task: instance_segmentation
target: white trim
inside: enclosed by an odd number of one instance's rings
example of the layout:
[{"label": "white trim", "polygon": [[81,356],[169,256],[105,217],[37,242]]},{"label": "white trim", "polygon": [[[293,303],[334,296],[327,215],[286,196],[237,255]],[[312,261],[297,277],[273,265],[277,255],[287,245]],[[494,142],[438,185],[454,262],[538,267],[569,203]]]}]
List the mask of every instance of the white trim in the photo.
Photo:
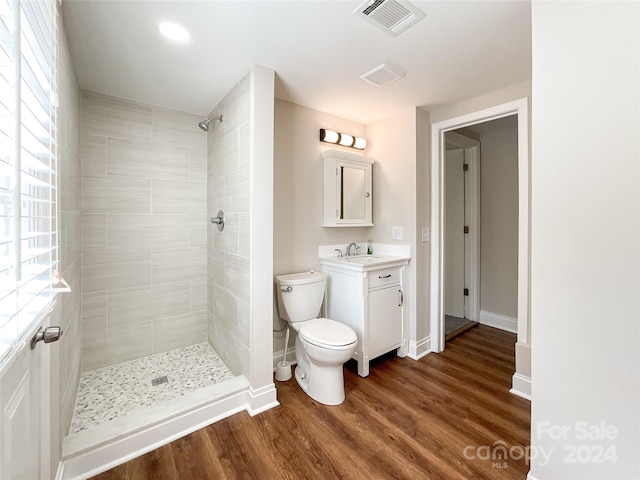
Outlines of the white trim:
[{"label": "white trim", "polygon": [[530,320],[530,263],[531,253],[530,224],[531,220],[530,201],[531,169],[529,155],[529,123],[527,98],[519,100],[522,104],[518,109],[518,190],[519,194],[518,207],[518,300],[517,315],[520,320],[518,324],[518,342],[529,344]]},{"label": "white trim", "polygon": [[261,391],[266,387],[273,386],[273,374],[269,366],[269,361],[273,356],[273,220],[274,110],[275,73],[272,69],[258,65],[252,65],[250,75],[250,230],[250,264],[249,268],[250,298],[249,308],[250,312],[249,353],[248,374],[244,371],[254,391]]},{"label": "white trim", "polygon": [[514,372],[512,379],[512,387],[509,391],[511,393],[528,400],[531,401],[531,378]]},{"label": "white trim", "polygon": [[246,386],[245,380],[245,386],[226,395],[181,412],[173,416],[167,417],[104,441],[97,445],[78,450],[63,457],[59,468],[60,480],[76,480],[89,478],[151,451],[202,428],[244,410],[251,412],[250,405],[254,398]]},{"label": "white trim", "polygon": [[416,342],[412,341],[409,342],[409,346],[407,356],[415,361],[419,360],[431,352],[431,342],[430,335],[421,339]]},{"label": "white trim", "polygon": [[359,162],[365,162],[372,165],[375,163],[375,159],[371,157],[364,155],[364,153],[355,153],[347,152],[340,150],[334,150],[330,149],[321,152],[322,159],[332,158],[336,158],[342,160],[352,161]]},{"label": "white trim", "polygon": [[479,322],[484,325],[485,325],[503,330],[513,333],[517,333],[517,318],[512,317],[482,310],[480,312],[480,318]]},{"label": "white trim", "polygon": [[519,200],[518,261],[518,341],[528,343],[529,319],[529,261],[530,257],[529,226],[530,219],[529,204],[529,180],[530,171],[528,153],[528,101],[526,97],[490,108],[433,124],[431,132],[431,229],[430,320],[431,344],[433,352],[440,352],[444,349],[443,278],[444,273],[443,240],[444,203],[442,197],[444,190],[443,162],[445,145],[444,132],[516,114],[518,119],[518,154]]},{"label": "white trim", "polygon": [[250,416],[254,416],[280,404],[277,400],[277,392],[274,383],[271,383],[257,390],[250,388],[247,393],[248,402],[247,411]]}]

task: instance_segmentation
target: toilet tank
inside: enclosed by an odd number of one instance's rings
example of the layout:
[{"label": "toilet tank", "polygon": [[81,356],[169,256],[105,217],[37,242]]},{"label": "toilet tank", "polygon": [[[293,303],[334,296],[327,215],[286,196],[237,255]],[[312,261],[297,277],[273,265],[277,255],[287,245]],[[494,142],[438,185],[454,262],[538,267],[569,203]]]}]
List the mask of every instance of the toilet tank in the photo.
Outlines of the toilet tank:
[{"label": "toilet tank", "polygon": [[278,310],[281,318],[289,322],[293,323],[317,318],[319,312],[323,301],[326,282],[326,277],[322,272],[308,272],[276,276],[276,283],[278,303]]}]

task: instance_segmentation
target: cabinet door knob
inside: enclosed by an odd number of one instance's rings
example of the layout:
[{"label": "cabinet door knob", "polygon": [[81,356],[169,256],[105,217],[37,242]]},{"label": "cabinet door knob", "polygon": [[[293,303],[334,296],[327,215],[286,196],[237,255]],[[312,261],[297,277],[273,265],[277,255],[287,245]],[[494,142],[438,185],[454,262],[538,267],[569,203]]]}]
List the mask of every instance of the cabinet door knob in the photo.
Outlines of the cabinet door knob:
[{"label": "cabinet door knob", "polygon": [[402,306],[404,302],[403,299],[403,291],[401,290],[399,290],[400,296],[400,302],[399,306]]}]

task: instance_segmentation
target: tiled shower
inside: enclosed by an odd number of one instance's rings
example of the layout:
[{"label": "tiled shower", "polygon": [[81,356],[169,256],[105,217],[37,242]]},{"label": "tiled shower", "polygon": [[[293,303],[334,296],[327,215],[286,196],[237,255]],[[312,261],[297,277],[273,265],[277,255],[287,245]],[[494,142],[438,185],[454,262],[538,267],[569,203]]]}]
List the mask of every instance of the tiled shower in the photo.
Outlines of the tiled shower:
[{"label": "tiled shower", "polygon": [[[235,87],[210,115],[223,115],[223,122],[211,122],[208,134],[197,128],[202,117],[89,92],[82,93],[81,122],[81,211],[83,370],[71,433],[91,428],[91,422],[107,421],[167,399],[191,390],[248,373],[249,343],[249,142],[250,138],[249,75]],[[208,220],[220,210],[225,211],[225,228],[221,233]]]},{"label": "tiled shower", "polygon": [[206,136],[197,126],[199,117],[85,92],[82,99],[81,136],[82,180],[83,323],[83,370],[90,370],[181,347],[206,340]]}]

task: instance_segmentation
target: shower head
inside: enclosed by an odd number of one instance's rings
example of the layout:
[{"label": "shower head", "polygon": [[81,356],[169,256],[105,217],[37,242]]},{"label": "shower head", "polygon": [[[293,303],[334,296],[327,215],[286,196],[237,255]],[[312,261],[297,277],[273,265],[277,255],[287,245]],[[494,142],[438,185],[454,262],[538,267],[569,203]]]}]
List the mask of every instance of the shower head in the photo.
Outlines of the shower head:
[{"label": "shower head", "polygon": [[204,121],[199,122],[198,127],[199,125],[199,128],[206,132],[208,132],[209,128],[209,124],[214,120],[219,120],[221,124],[223,120],[223,115],[218,115],[220,116],[215,116],[208,119]]}]

